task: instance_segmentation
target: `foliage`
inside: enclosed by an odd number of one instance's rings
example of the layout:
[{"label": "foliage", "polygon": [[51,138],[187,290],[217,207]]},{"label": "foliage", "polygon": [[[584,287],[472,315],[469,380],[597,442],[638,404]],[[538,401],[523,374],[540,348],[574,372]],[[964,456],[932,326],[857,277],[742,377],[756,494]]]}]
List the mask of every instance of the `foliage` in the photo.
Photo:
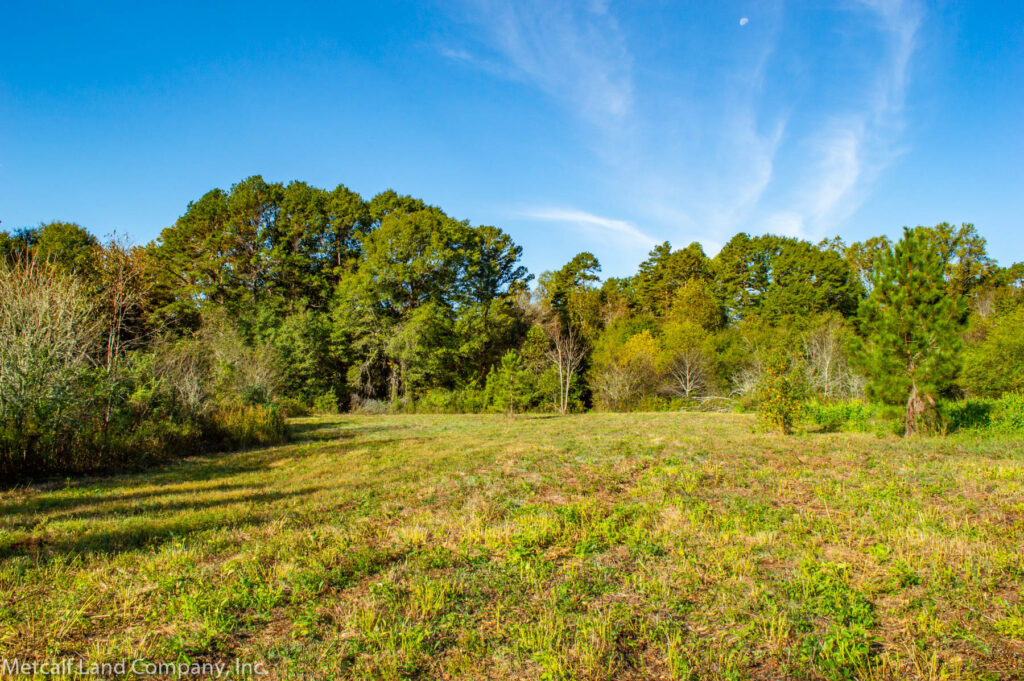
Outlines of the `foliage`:
[{"label": "foliage", "polygon": [[[667,242],[654,247],[633,276],[602,279],[595,254],[580,252],[562,267],[542,274],[531,292],[520,246],[496,226],[472,226],[419,199],[388,190],[366,200],[344,186],[322,190],[303,182],[277,183],[255,176],[202,195],[153,243],[139,248],[116,236],[102,242],[75,223],[55,222],[0,234],[0,266],[9,280],[33,261],[46,281],[17,289],[6,310],[35,321],[8,323],[0,363],[23,368],[1,375],[4,445],[34,475],[128,465],[217,441],[213,414],[278,404],[288,415],[343,410],[378,412],[446,411],[569,412],[593,408],[637,410],[755,408],[770,360],[779,354],[789,357],[791,377],[824,405],[865,395],[864,374],[872,378],[866,394],[878,403],[906,401],[908,431],[925,415],[941,431],[942,412],[931,408],[959,395],[995,397],[1024,388],[1021,341],[1024,263],[999,268],[972,224],[915,228],[894,248],[885,236],[847,245],[838,237],[816,244],[777,235],[736,235],[710,260],[697,242],[676,250]],[[41,313],[48,304],[61,308],[64,295],[77,321]],[[962,363],[957,360],[960,335],[967,343]],[[857,325],[849,319],[866,295]]]},{"label": "foliage", "polygon": [[[113,243],[97,256],[96,289],[58,264],[29,261],[0,268],[0,473],[11,479],[125,467],[132,468],[198,447],[249,442],[245,412],[232,413],[233,425],[226,436],[213,407],[229,410],[272,400],[278,383],[273,354],[264,346],[246,346],[229,326],[219,325],[215,319],[194,338],[148,342],[138,312],[145,300],[131,251]],[[269,441],[264,422],[254,425],[259,442]]]},{"label": "foliage", "polygon": [[558,391],[556,399],[556,409],[563,415],[569,412],[574,405],[574,395],[579,388],[574,379],[578,376],[578,372],[586,357],[588,349],[587,343],[580,330],[571,323],[566,323],[556,318],[549,323],[545,330],[551,342],[545,355],[556,373],[558,382]]},{"label": "foliage", "polygon": [[635,408],[640,401],[656,389],[663,373],[661,344],[647,329],[630,336],[620,345],[604,346],[596,358],[596,372],[595,389],[598,405],[608,410],[623,411]]},{"label": "foliage", "polygon": [[731,319],[741,319],[757,313],[775,321],[787,317],[805,317],[823,312],[834,311],[844,315],[853,315],[862,290],[848,265],[834,250],[824,250],[805,241],[770,235],[754,237],[741,233],[731,239],[714,259],[713,265],[721,297]]},{"label": "foliage", "polygon": [[275,405],[239,405],[223,407],[217,410],[212,416],[214,437],[218,439],[222,446],[240,447],[276,444],[286,441],[287,433],[285,418],[280,408]]},{"label": "foliage", "polygon": [[726,325],[725,309],[715,295],[714,283],[705,279],[689,279],[678,287],[671,305],[666,314],[666,323],[679,322],[686,322],[694,324],[708,331],[717,331]]},{"label": "foliage", "polygon": [[573,292],[586,287],[599,279],[597,275],[600,270],[600,265],[596,257],[587,251],[578,254],[559,270],[543,274],[538,281],[538,295],[548,309],[558,316],[563,324],[571,322],[580,323],[579,314],[572,320],[570,298]]},{"label": "foliage", "polygon": [[429,208],[410,213],[391,211],[363,241],[363,253],[356,268],[339,282],[333,309],[335,342],[349,347],[360,367],[357,388],[365,397],[386,396],[392,401],[413,395],[417,389],[433,386],[452,387],[468,372],[482,379],[493,362],[501,357],[493,355],[517,328],[517,310],[511,302],[526,280],[525,270],[516,264],[521,250],[500,231],[489,227],[474,228],[445,216],[439,209]]},{"label": "foliage", "polygon": [[975,341],[965,349],[963,363],[963,385],[968,394],[986,397],[996,397],[1004,393],[1024,391],[1024,305],[980,322],[980,328],[975,330]]},{"label": "foliage", "polygon": [[849,348],[855,339],[851,326],[839,315],[832,313],[818,318],[802,336],[803,362],[809,390],[825,400],[846,399],[862,396],[863,391],[863,380],[851,367]]},{"label": "foliage", "polygon": [[84,285],[74,275],[54,264],[29,261],[0,269],[0,437],[0,473],[10,475],[35,471],[46,472],[62,468],[77,469],[81,467],[82,451],[92,440],[102,436],[110,420],[109,411],[103,408],[103,394],[115,387],[105,382],[97,366],[101,345],[102,323]]},{"label": "foliage", "polygon": [[943,266],[947,292],[950,297],[970,297],[995,274],[995,263],[988,255],[986,249],[986,240],[979,235],[973,224],[964,223],[959,228],[944,222],[934,227],[922,227],[916,228],[925,233],[935,249]]},{"label": "foliage", "polygon": [[807,421],[822,427],[827,432],[835,431],[854,432],[871,432],[873,423],[880,415],[879,407],[858,399],[842,402],[822,402],[815,400],[807,401],[802,407],[801,413]]},{"label": "foliage", "polygon": [[339,410],[339,403],[337,397],[334,392],[329,391],[320,395],[313,401],[312,408],[313,412],[319,414],[336,414]]},{"label": "foliage", "polygon": [[[551,364],[548,354],[551,344],[543,328],[536,325],[529,329],[520,350],[507,352],[500,364],[491,369],[487,376],[483,393],[479,400],[462,400],[462,405],[480,404],[480,409],[511,413],[527,411],[547,411],[559,409],[561,394],[557,367]],[[578,404],[578,394],[570,387],[570,403]]]},{"label": "foliage", "polygon": [[1004,395],[998,399],[988,398],[973,398],[943,405],[943,412],[950,432],[963,431],[986,432],[1015,435],[1024,434],[1024,393],[1017,392]]},{"label": "foliage", "polygon": [[346,395],[349,387],[345,381],[347,367],[343,357],[332,340],[331,317],[325,313],[307,309],[300,309],[284,317],[285,318],[262,334],[276,356],[275,362],[281,378],[280,391],[284,394],[310,404],[327,393]]},{"label": "foliage", "polygon": [[873,287],[873,278],[876,264],[882,254],[891,250],[892,244],[887,236],[876,236],[861,242],[855,242],[848,247],[842,246],[842,241],[838,240],[840,247],[837,252],[841,253],[857,280],[866,292],[870,293]]},{"label": "foliage", "polygon": [[763,431],[789,435],[800,419],[805,391],[798,372],[794,371],[789,361],[783,357],[776,355],[766,359],[762,370],[757,388],[757,406],[759,423]]},{"label": "foliage", "polygon": [[860,304],[859,320],[864,339],[858,358],[870,379],[869,396],[891,403],[906,402],[906,435],[917,433],[918,421],[952,382],[956,373],[960,347],[959,326],[965,307],[962,297],[947,295],[943,264],[932,234],[923,228],[904,230],[903,238],[891,251],[883,253],[876,267],[871,295]]},{"label": "foliage", "polygon": [[[651,251],[648,259],[641,264],[633,282],[637,299],[644,310],[658,316],[665,314],[673,307],[679,304],[677,300],[682,292],[684,306],[693,295],[692,289],[701,287],[712,279],[711,264],[699,243],[692,243],[684,249],[673,251],[669,242],[665,242]],[[702,312],[705,316],[716,317],[717,311],[710,313]],[[681,291],[688,286],[692,288],[689,295]]]},{"label": "foliage", "polygon": [[839,680],[851,678],[863,674],[869,669],[875,641],[872,632],[877,620],[871,600],[850,585],[850,565],[812,560],[802,564],[800,578],[788,586],[801,602],[800,616],[811,620],[823,618],[829,623],[823,631],[816,631],[805,639],[801,648],[804,659],[814,665],[825,678]]}]

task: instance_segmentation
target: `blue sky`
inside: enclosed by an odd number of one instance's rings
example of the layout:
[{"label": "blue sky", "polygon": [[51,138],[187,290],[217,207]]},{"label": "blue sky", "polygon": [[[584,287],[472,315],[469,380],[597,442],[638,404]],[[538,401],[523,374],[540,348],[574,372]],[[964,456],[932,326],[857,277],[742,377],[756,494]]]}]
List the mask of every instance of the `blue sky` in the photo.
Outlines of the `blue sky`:
[{"label": "blue sky", "polygon": [[10,3],[0,33],[0,227],[10,229],[55,219],[76,221],[100,236],[115,231],[148,242],[205,192],[256,173],[273,180],[301,179],[326,188],[343,183],[367,197],[388,188],[421,197],[458,218],[503,227],[525,248],[524,261],[534,273],[559,266],[581,249],[597,254],[607,276],[630,274],[655,242],[700,243],[712,254],[736,232],[792,234],[814,240],[837,234],[851,241],[917,224],[974,221],[1000,263],[1024,260],[1024,14],[1018,2],[918,2],[907,0],[638,2],[513,2],[242,3]]}]

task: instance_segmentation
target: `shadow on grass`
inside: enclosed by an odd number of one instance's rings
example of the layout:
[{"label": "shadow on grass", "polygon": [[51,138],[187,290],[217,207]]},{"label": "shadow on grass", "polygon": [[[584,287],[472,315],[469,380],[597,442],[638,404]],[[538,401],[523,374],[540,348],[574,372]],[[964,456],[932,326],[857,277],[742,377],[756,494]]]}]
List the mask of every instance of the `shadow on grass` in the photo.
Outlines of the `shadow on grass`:
[{"label": "shadow on grass", "polygon": [[339,442],[349,448],[357,433],[389,430],[402,427],[391,425],[349,427],[344,421],[289,424],[290,443],[188,457],[165,463],[148,471],[85,477],[74,480],[50,481],[19,488],[0,491],[0,517],[35,515],[60,511],[72,511],[115,501],[144,501],[175,494],[198,494],[254,487],[252,481],[237,481],[233,479],[266,470],[282,459],[300,460],[316,454],[315,450],[301,445],[319,442]]},{"label": "shadow on grass", "polygon": [[[284,499],[308,495],[326,488],[322,487],[308,487],[286,492],[265,492],[248,496],[208,500],[198,503],[184,502],[141,509],[139,514],[121,516],[118,526],[71,534],[52,536],[34,536],[0,547],[0,559],[27,555],[37,562],[48,562],[59,557],[68,558],[98,554],[114,555],[137,549],[153,549],[165,543],[210,530],[258,525],[266,522],[273,513],[269,505]],[[243,513],[234,513],[218,508],[241,503],[257,504],[256,508],[250,509]],[[95,513],[94,518],[106,518],[116,522],[116,509],[110,509],[109,516],[100,511]],[[178,513],[169,517],[159,517],[164,513],[187,510],[192,513]]]},{"label": "shadow on grass", "polygon": [[[114,520],[120,518],[127,519],[142,516],[163,514],[191,510],[197,511],[215,507],[258,502],[267,504],[287,497],[317,493],[327,487],[310,487],[284,492],[269,492],[252,485],[223,485],[214,487],[182,490],[177,493],[189,496],[179,501],[163,502],[162,496],[176,494],[171,491],[145,498],[141,501],[115,497],[98,500],[92,505],[58,510],[55,514],[46,516],[46,522],[63,522],[79,520]],[[25,517],[26,513],[21,513],[22,520],[12,520],[2,525],[7,529],[14,528],[28,530],[35,526],[35,519]],[[215,496],[221,492],[250,492],[228,496]]]},{"label": "shadow on grass", "polygon": [[[32,498],[10,501],[0,504],[0,517],[8,517],[45,514],[53,512],[62,513],[65,517],[74,516],[84,517],[85,512],[79,510],[102,504],[136,502],[141,504],[165,496],[184,494],[199,494],[225,492],[242,489],[252,489],[252,483],[226,483],[197,487],[182,483],[161,488],[135,492],[117,493],[117,486],[88,488],[89,492],[94,493],[87,497],[74,495],[70,496],[60,496],[65,490],[53,492],[40,492]],[[81,488],[71,487],[66,490],[72,493],[79,492]],[[139,486],[157,484],[152,482],[140,482]]]}]

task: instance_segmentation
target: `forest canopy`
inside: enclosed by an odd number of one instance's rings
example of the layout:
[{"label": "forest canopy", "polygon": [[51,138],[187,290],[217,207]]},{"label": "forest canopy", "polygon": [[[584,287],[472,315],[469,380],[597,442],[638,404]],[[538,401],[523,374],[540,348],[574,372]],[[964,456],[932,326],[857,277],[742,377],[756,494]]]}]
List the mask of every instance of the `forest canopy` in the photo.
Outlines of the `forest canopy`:
[{"label": "forest canopy", "polygon": [[[502,229],[452,218],[440,208],[389,190],[367,200],[344,186],[324,190],[302,182],[274,183],[255,176],[199,197],[152,243],[135,246],[116,236],[102,241],[78,225],[61,221],[0,233],[4,308],[0,320],[4,469],[15,470],[47,452],[55,469],[93,468],[96,461],[72,465],[56,460],[73,449],[100,452],[95,461],[131,460],[142,448],[151,451],[233,435],[224,423],[254,418],[274,432],[278,412],[358,410],[541,411],[664,409],[719,405],[756,406],[766,375],[785,376],[787,389],[824,402],[857,399],[900,406],[911,421],[942,401],[973,396],[991,398],[1024,390],[1024,265],[998,266],[973,224],[908,228],[897,243],[882,235],[849,245],[838,237],[815,243],[787,236],[735,234],[713,258],[697,242],[675,249],[668,241],[655,247],[631,277],[601,279],[598,257],[583,251],[558,270],[531,275],[521,263],[522,248]],[[263,437],[259,426],[243,437]]]}]

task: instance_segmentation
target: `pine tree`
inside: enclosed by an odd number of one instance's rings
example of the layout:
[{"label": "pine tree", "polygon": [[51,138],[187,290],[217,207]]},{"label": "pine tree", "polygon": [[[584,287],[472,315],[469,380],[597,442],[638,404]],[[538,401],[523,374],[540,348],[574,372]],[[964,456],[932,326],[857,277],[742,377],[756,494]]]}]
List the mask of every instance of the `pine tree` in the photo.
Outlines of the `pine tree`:
[{"label": "pine tree", "polygon": [[957,369],[957,355],[961,346],[959,326],[965,304],[962,297],[948,295],[941,255],[928,231],[922,228],[904,229],[903,239],[892,249],[882,252],[874,265],[872,293],[860,304],[859,315],[864,341],[860,359],[871,381],[868,387],[870,396],[892,403],[906,402],[906,436],[918,432],[918,419],[934,404],[937,394],[949,385]]}]

